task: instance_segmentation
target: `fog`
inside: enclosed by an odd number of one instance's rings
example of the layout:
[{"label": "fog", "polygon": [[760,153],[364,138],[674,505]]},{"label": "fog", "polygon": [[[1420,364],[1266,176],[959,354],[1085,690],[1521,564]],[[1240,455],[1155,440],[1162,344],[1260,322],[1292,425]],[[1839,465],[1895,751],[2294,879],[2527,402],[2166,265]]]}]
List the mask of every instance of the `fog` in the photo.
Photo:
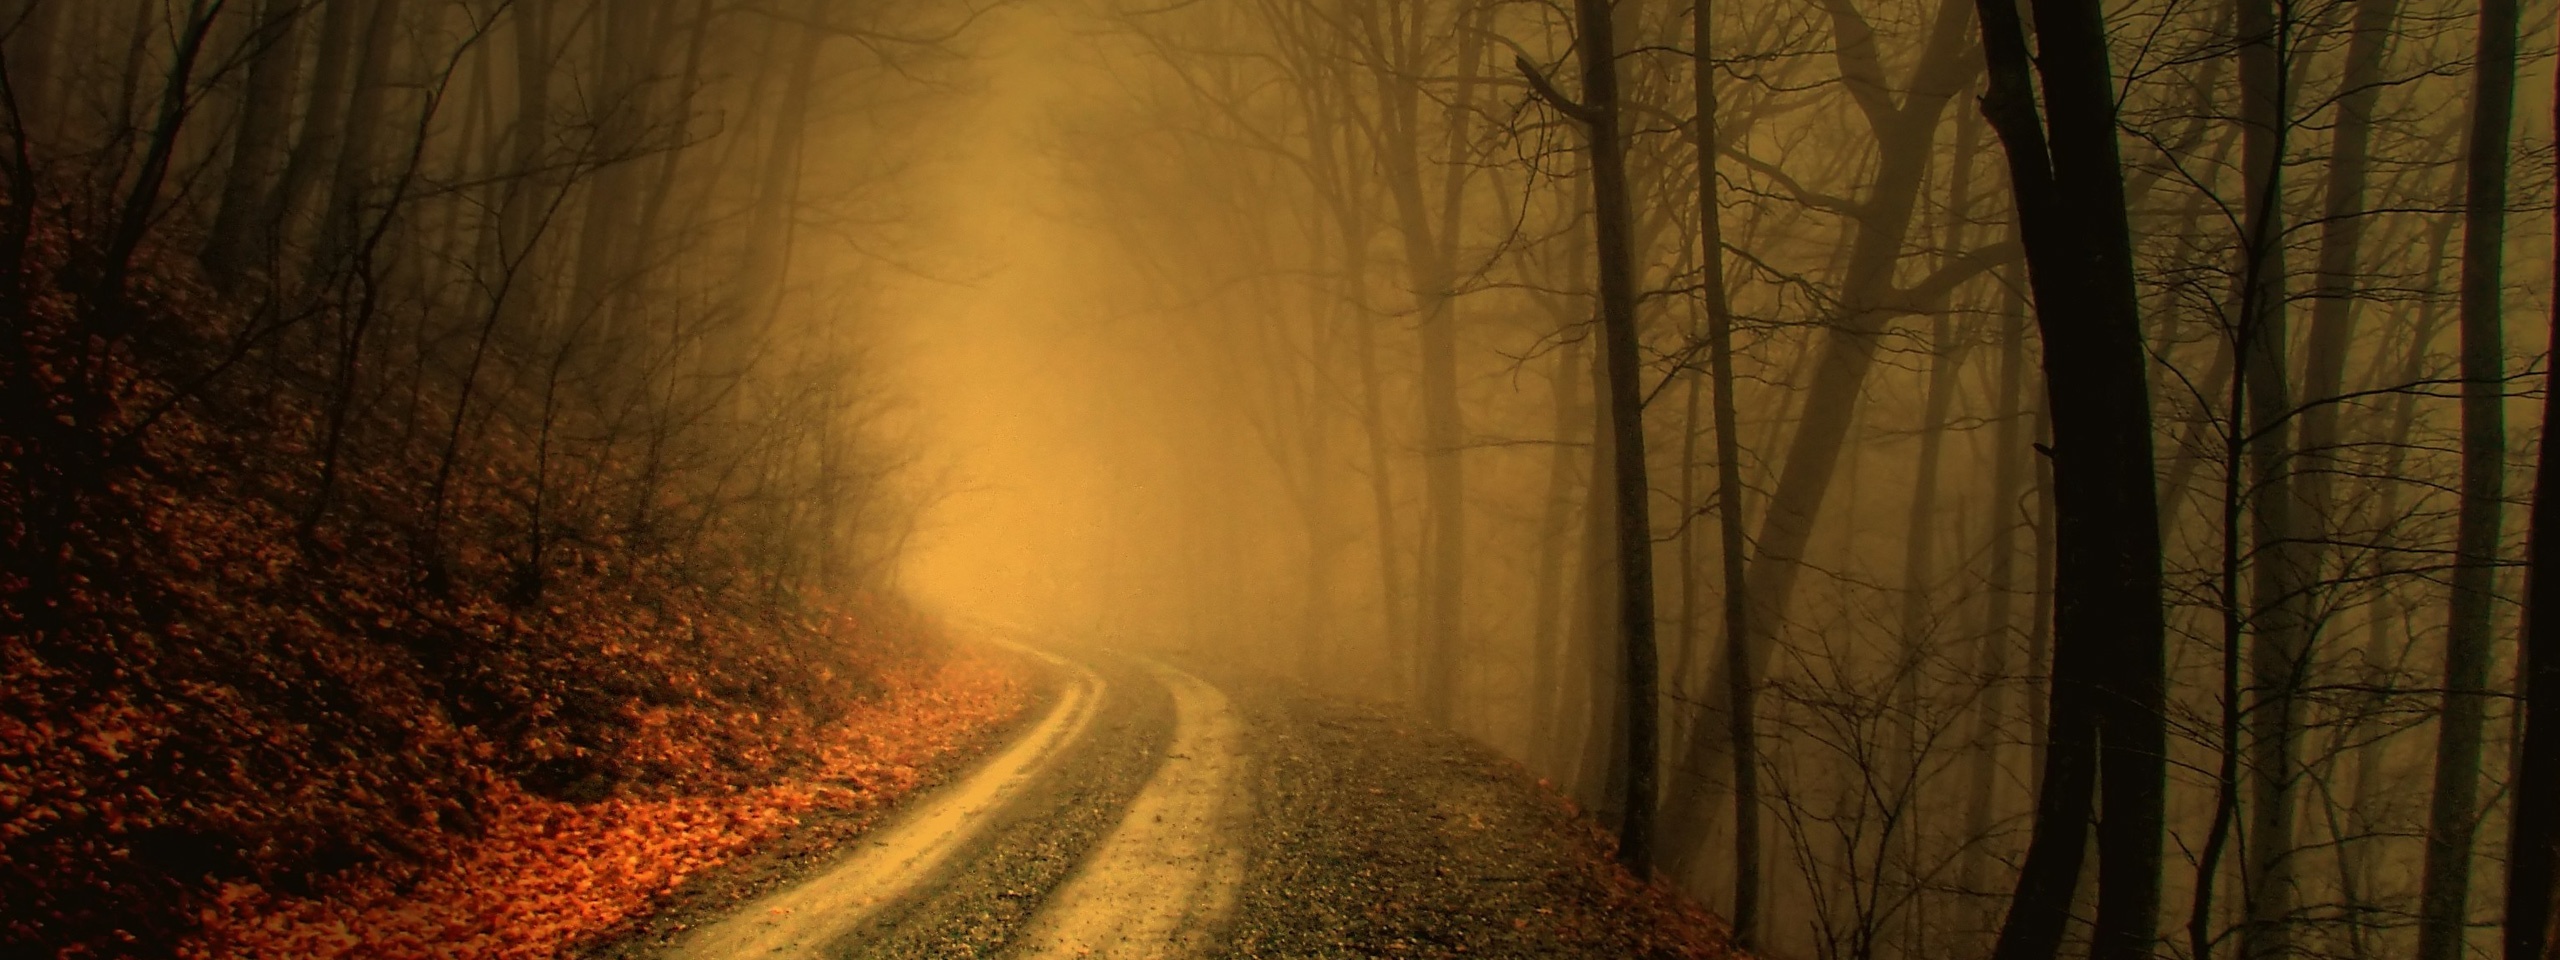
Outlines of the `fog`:
[{"label": "fog", "polygon": [[[72,209],[202,260],[205,290],[247,314],[226,360],[322,397],[328,426],[305,534],[329,514],[341,445],[435,481],[406,540],[441,584],[448,526],[489,525],[521,601],[541,596],[552,540],[674,570],[706,590],[902,595],[950,619],[1046,642],[1132,648],[1380,704],[1480,739],[1535,773],[1772,957],[2103,954],[2456,958],[2497,941],[2510,838],[2519,756],[2528,545],[2553,300],[2552,6],[2538,1],[2338,0],[1992,5],[1993,0],[1170,0],[914,0],[385,0],[19,3],[8,49],[22,133]],[[535,480],[470,507],[446,484],[488,470]]]},{"label": "fog", "polygon": [[[1570,120],[1541,103],[1512,61],[1570,78],[1567,13],[1530,6],[1073,3],[1009,9],[988,22],[958,105],[934,123],[922,221],[950,257],[935,277],[890,281],[900,347],[891,350],[935,485],[899,583],[938,605],[1042,633],[1245,664],[1352,696],[1406,704],[1497,745],[1614,823],[1624,813],[1586,159]],[[2243,160],[2248,121],[2228,11],[2211,5],[2137,6],[2117,13],[2124,139],[2166,572],[2168,749],[2163,937],[2247,937],[2250,949],[2380,955],[2419,938],[2419,887],[2472,876],[2469,915],[2484,920],[2513,726],[2502,698],[2486,703],[2477,863],[2430,882],[2422,859],[2436,767],[2461,455],[2456,302],[2474,23],[2467,8],[2342,4],[2282,10],[2280,210],[2252,255],[2249,207],[2270,178]],[[2048,721],[2055,507],[2037,445],[2053,442],[1998,136],[1977,116],[1978,57],[1965,16],[1922,5],[1716,5],[1723,267],[1735,320],[1735,442],[1747,557],[1768,625],[1756,681],[1760,739],[1761,946],[1778,955],[1931,955],[1990,946],[2025,848]],[[1733,889],[1715,438],[1701,288],[1688,5],[1621,3],[1664,719],[1663,858],[1718,909]],[[2505,486],[2515,503],[2529,483],[2550,232],[2534,215],[2504,231]],[[2234,306],[2250,277],[2276,277],[2287,361],[2253,430],[2281,436],[2270,473],[2251,473],[2263,441],[2229,444]],[[2510,205],[2548,204],[2549,73],[2529,52],[2514,127]],[[2487,690],[2513,678],[2519,582],[2512,567],[2496,587]],[[2255,491],[2290,480],[2308,526],[2270,534]],[[1426,327],[1446,309],[1450,382],[1434,387]],[[1454,576],[1436,571],[1450,502],[1464,524]],[[2198,907],[2195,866],[2216,833],[2211,871],[2229,875]],[[2343,109],[2365,116],[2356,158],[2337,146]],[[2520,556],[2522,513],[2500,514],[2502,555]],[[2529,8],[2526,51],[2546,50],[2548,10]],[[1433,422],[1435,390],[1454,400],[1454,427]],[[1435,457],[1461,492],[1435,501]],[[2215,771],[2224,742],[2241,755],[2227,782]],[[1797,522],[1771,521],[1771,497],[1790,498]]]}]

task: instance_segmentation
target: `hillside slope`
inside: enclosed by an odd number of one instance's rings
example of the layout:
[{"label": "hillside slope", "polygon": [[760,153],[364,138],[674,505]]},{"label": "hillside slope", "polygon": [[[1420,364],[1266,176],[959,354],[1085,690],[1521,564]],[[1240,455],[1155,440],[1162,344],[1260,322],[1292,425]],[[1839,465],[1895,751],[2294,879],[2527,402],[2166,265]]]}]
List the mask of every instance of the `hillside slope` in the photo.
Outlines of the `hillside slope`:
[{"label": "hillside slope", "polygon": [[[962,655],[894,600],[737,576],[749,563],[714,513],[682,539],[572,508],[563,465],[489,415],[462,458],[420,411],[475,409],[434,377],[376,374],[362,403],[314,400],[312,351],[264,350],[256,324],[194,280],[188,260],[144,249],[134,276],[109,302],[88,297],[93,237],[39,223],[0,317],[0,677],[0,954],[23,956],[311,955],[324,940],[379,957],[418,937],[540,944],[603,927],[688,871],[753,842],[801,810],[875,803],[910,785],[915,767],[968,744],[1020,708],[1023,678],[1005,663]],[[367,923],[365,911],[432,904],[442,896],[453,927]],[[511,859],[574,890],[481,882],[493,863]],[[584,490],[610,490],[638,464],[577,463]],[[684,516],[685,485],[657,484],[663,515]]]}]

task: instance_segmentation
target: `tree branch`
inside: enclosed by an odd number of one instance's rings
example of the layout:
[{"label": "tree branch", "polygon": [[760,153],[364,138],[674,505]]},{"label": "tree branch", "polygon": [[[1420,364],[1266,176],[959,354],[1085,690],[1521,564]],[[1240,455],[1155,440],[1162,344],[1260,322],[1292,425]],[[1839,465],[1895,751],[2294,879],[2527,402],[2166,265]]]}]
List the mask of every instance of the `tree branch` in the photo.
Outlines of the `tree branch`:
[{"label": "tree branch", "polygon": [[1515,64],[1527,80],[1538,97],[1569,117],[1587,126],[1595,123],[1595,113],[1586,106],[1565,96],[1526,57],[1515,55]]},{"label": "tree branch", "polygon": [[2014,239],[1971,250],[1950,260],[1909,286],[1894,291],[1885,298],[1887,308],[1910,313],[1931,313],[1943,308],[1944,301],[1960,286],[1981,274],[2019,260],[2024,254],[2024,247]]}]

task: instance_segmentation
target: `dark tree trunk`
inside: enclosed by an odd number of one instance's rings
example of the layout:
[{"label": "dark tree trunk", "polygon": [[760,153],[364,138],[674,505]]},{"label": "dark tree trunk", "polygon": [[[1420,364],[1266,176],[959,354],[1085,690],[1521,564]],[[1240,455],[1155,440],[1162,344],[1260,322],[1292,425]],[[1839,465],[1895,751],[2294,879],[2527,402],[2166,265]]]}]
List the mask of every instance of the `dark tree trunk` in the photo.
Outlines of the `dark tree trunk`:
[{"label": "dark tree trunk", "polygon": [[348,103],[347,80],[358,42],[357,30],[365,21],[363,5],[355,0],[323,0],[316,68],[305,87],[310,93],[294,148],[254,224],[250,254],[275,263],[283,245],[295,235],[302,214],[324,171],[334,170],[345,131],[344,120]]},{"label": "dark tree trunk", "polygon": [[188,94],[218,11],[208,0],[191,0],[184,11],[179,34],[139,165],[118,209],[92,287],[84,293],[84,308],[94,320],[106,321],[97,329],[111,340],[121,336],[131,324],[122,304],[134,259],[149,231],[162,214],[162,191],[173,165],[180,137],[197,102]]},{"label": "dark tree trunk", "polygon": [[[1353,344],[1360,384],[1360,413],[1366,457],[1371,512],[1374,523],[1380,589],[1381,621],[1388,649],[1399,649],[1411,636],[1409,591],[1398,546],[1402,539],[1397,510],[1383,385],[1377,356],[1378,322],[1372,317],[1364,317],[1354,333]],[[1363,252],[1347,255],[1346,272],[1353,290],[1365,290],[1367,258]],[[1366,231],[1357,231],[1357,244],[1366,244]]]},{"label": "dark tree trunk", "polygon": [[[1878,353],[1880,337],[1894,312],[1884,308],[1924,183],[1927,158],[1946,105],[1970,82],[1973,67],[1965,40],[1971,11],[1962,0],[1950,0],[1939,7],[1919,64],[1912,69],[1903,101],[1892,103],[1870,28],[1844,0],[1831,0],[1833,30],[1842,36],[1837,55],[1876,133],[1878,164],[1873,186],[1862,199],[1846,254],[1846,277],[1839,307],[1817,348],[1799,426],[1788,442],[1778,480],[1763,509],[1747,574],[1753,615],[1745,638],[1747,661],[1766,661],[1805,564],[1818,517],[1829,494],[1868,373]],[[1681,873],[1705,840],[1706,824],[1715,813],[1705,778],[1680,778],[1665,808],[1678,815],[1667,841]],[[1727,737],[1692,736],[1681,752],[1680,768],[1703,771],[1726,765]],[[1701,716],[1721,716],[1733,708],[1730,691],[1743,688],[1724,675],[1726,664],[1718,663]]]},{"label": "dark tree trunk", "polygon": [[1606,0],[1576,0],[1577,58],[1581,65],[1583,98],[1578,104],[1553,91],[1531,64],[1520,64],[1545,96],[1584,127],[1591,165],[1605,390],[1613,504],[1619,658],[1625,742],[1618,860],[1639,876],[1650,875],[1659,759],[1656,649],[1648,475],[1643,428],[1643,392],[1632,241],[1612,4]]},{"label": "dark tree trunk", "polygon": [[314,255],[315,277],[350,252],[364,228],[364,207],[375,185],[378,144],[385,126],[384,113],[390,90],[390,68],[405,0],[374,0],[358,59],[354,65],[329,199],[322,212],[321,241]]},{"label": "dark tree trunk", "polygon": [[2456,960],[2464,951],[2475,835],[2479,818],[2480,758],[2487,701],[2506,462],[2502,262],[2519,13],[2515,0],[2481,0],[2471,124],[2467,142],[2463,265],[2459,295],[2462,457],[2452,589],[2445,644],[2444,692],[2438,730],[2420,906],[2418,960]]},{"label": "dark tree trunk", "polygon": [[[2252,438],[2243,449],[2250,482],[2250,585],[2244,619],[2249,635],[2249,865],[2240,951],[2243,960],[2273,960],[2290,952],[2295,826],[2293,786],[2297,779],[2300,673],[2307,654],[2309,580],[2294,487],[2293,411],[2285,285],[2283,170],[2280,160],[2291,130],[2282,59],[2289,54],[2291,26],[2272,0],[2242,0],[2237,11],[2246,206],[2235,341],[2245,403],[2236,403],[2230,416],[2248,428],[2234,433]],[[2240,602],[2236,590],[2225,602]]]},{"label": "dark tree trunk", "polygon": [[1585,338],[1576,334],[1559,346],[1551,379],[1554,445],[1550,448],[1546,499],[1540,514],[1538,563],[1532,608],[1533,648],[1531,706],[1532,730],[1541,740],[1531,748],[1536,770],[1552,775],[1559,767],[1561,739],[1555,735],[1561,719],[1566,658],[1565,635],[1570,629],[1570,613],[1565,609],[1566,575],[1573,553],[1568,536],[1574,516],[1575,447],[1584,445],[1590,416],[1583,403],[1587,365],[1584,350]]},{"label": "dark tree trunk", "polygon": [[600,322],[607,343],[618,342],[619,326],[611,316],[598,317],[615,291],[627,285],[636,248],[639,204],[635,202],[640,177],[636,160],[644,146],[641,139],[650,119],[647,83],[654,78],[655,30],[658,19],[652,5],[609,4],[599,10],[596,81],[599,103],[592,150],[603,165],[588,188],[569,305],[578,322]]},{"label": "dark tree trunk", "polygon": [[2355,328],[2357,265],[2370,215],[2365,205],[2376,103],[2385,77],[2383,69],[2400,0],[2358,0],[2338,102],[2325,195],[2307,342],[2303,398],[2309,405],[2302,414],[2301,439],[2303,502],[2321,519],[2340,507],[2333,501],[2334,465],[2339,461],[2339,405],[2321,402],[2341,395]]},{"label": "dark tree trunk", "polygon": [[[1590,359],[1593,394],[1591,435],[1579,562],[1580,590],[1574,610],[1568,656],[1581,666],[1582,698],[1578,714],[1582,742],[1576,757],[1573,795],[1585,801],[1605,824],[1614,826],[1622,814],[1626,732],[1619,681],[1621,654],[1609,641],[1611,613],[1617,605],[1617,562],[1619,551],[1615,535],[1614,435],[1606,399],[1607,363],[1606,346],[1597,343]],[[1605,337],[1595,329],[1591,335],[1596,341]]]},{"label": "dark tree trunk", "polygon": [[[1750,595],[1748,590],[1733,353],[1733,316],[1725,283],[1722,213],[1717,176],[1721,132],[1712,61],[1713,0],[1697,0],[1693,9],[1693,95],[1696,112],[1702,272],[1716,464],[1716,516],[1719,556],[1724,696],[1730,707],[1724,715],[1731,767],[1734,834],[1731,853],[1733,898],[1728,918],[1736,946],[1748,951],[1758,938],[1760,873],[1759,802],[1757,779],[1755,673],[1750,657]],[[1692,730],[1692,738],[1712,739],[1718,731]],[[1676,863],[1685,852],[1675,848],[1667,853]],[[1702,725],[1713,716],[1700,715]]]},{"label": "dark tree trunk", "polygon": [[[2098,835],[2098,901],[2092,937],[2092,960],[2148,958],[2155,947],[2165,799],[2165,632],[2148,392],[2103,6],[2095,0],[2037,0],[2033,5],[2038,41],[2032,69],[2018,7],[1998,0],[1978,3],[1990,84],[1983,106],[2007,153],[2040,331],[2053,433],[2051,453],[2059,528],[2050,742],[2031,843],[1994,956],[1999,960],[2038,960],[2055,956],[2073,898],[2089,824],[2093,780],[2103,773]],[[2047,115],[2038,117],[2034,83],[2040,74]]]},{"label": "dark tree trunk", "polygon": [[18,0],[3,7],[8,19],[0,22],[0,32],[5,32],[5,51],[10,85],[25,136],[39,138],[46,134],[60,109],[60,100],[54,88],[55,72],[60,60],[58,37],[64,11],[74,4],[69,0]]},{"label": "dark tree trunk", "polygon": [[[1928,372],[1918,429],[1919,447],[1911,476],[1912,493],[1906,516],[1900,606],[1897,629],[1895,765],[1888,774],[1907,792],[1895,831],[1901,834],[1903,860],[1892,879],[1911,903],[1904,909],[1905,937],[1916,944],[1926,924],[1922,885],[1931,868],[1921,862],[1921,845],[1928,833],[1923,735],[1920,726],[1923,677],[1933,647],[1931,603],[1937,578],[1940,485],[1948,427],[1970,331],[1957,325],[1944,297],[1923,307],[1929,313]],[[1956,143],[1951,159],[1941,260],[1951,260],[1966,247],[1971,176],[1978,126],[1971,111],[1958,116]]]},{"label": "dark tree trunk", "polygon": [[[1333,136],[1313,133],[1323,127],[1311,124],[1310,149],[1314,169],[1324,182],[1326,201],[1337,236],[1338,274],[1351,317],[1351,350],[1358,382],[1356,405],[1362,435],[1368,496],[1376,546],[1381,626],[1390,649],[1405,642],[1410,633],[1404,621],[1410,607],[1396,546],[1400,542],[1385,405],[1377,353],[1379,323],[1367,304],[1372,230],[1354,187],[1366,158],[1358,155],[1353,137],[1345,135],[1338,144]],[[1348,80],[1336,75],[1335,86],[1347,94]]]},{"label": "dark tree trunk", "polygon": [[[1465,411],[1458,394],[1456,271],[1454,262],[1467,164],[1451,163],[1444,172],[1438,206],[1427,193],[1419,61],[1425,17],[1382,25],[1375,15],[1361,21],[1375,50],[1395,52],[1371,65],[1371,77],[1382,115],[1370,130],[1396,217],[1408,284],[1416,312],[1422,416],[1423,490],[1422,547],[1416,561],[1419,608],[1413,637],[1391,638],[1395,643],[1413,643],[1415,695],[1424,714],[1446,724],[1452,717],[1458,649],[1463,635],[1466,542]],[[1463,149],[1482,48],[1480,24],[1488,6],[1470,1],[1458,14],[1458,79],[1445,115],[1448,144]]]},{"label": "dark tree trunk", "polygon": [[[1967,845],[1959,871],[1958,888],[1968,891],[1988,889],[1991,866],[1989,845],[2001,768],[2000,727],[2006,715],[2011,694],[2009,677],[2015,602],[2018,530],[2032,451],[2028,432],[2031,416],[2024,399],[2028,328],[2024,302],[2011,285],[2004,313],[1998,371],[1993,476],[1990,500],[1991,515],[1983,621],[1974,634],[1977,646],[1976,673],[1988,687],[1974,712],[1970,748],[1974,754],[1967,786],[1965,828],[1961,838]],[[1993,915],[1980,918],[1981,929],[1989,931],[1998,919]]]},{"label": "dark tree trunk", "polygon": [[208,269],[225,285],[235,284],[243,271],[249,269],[258,253],[252,242],[264,203],[284,165],[296,98],[296,87],[302,55],[304,0],[263,0],[248,44],[252,49],[238,129],[204,255]]},{"label": "dark tree trunk", "polygon": [[[756,199],[750,214],[735,299],[739,330],[715,348],[714,374],[731,377],[743,373],[782,299],[791,256],[795,224],[794,209],[801,189],[803,150],[817,65],[828,35],[813,27],[804,29],[788,66],[786,83],[773,111],[773,126],[756,184]],[[810,21],[821,22],[830,6],[828,0],[813,0],[803,8]]]},{"label": "dark tree trunk", "polygon": [[533,243],[537,217],[548,204],[542,170],[550,134],[550,77],[552,56],[549,37],[548,0],[519,0],[512,11],[514,26],[513,60],[516,99],[514,125],[508,140],[514,169],[499,216],[499,257],[511,259],[522,258]]},{"label": "dark tree trunk", "polygon": [[[2546,384],[2530,517],[2520,696],[2525,717],[2511,808],[2503,950],[2504,960],[2544,960],[2550,953],[2555,898],[2560,898],[2560,885],[2554,882],[2555,864],[2560,862],[2560,448],[2554,445],[2550,426],[2560,419],[2560,393]],[[2560,344],[2560,303],[2554,304],[2548,330],[2551,343]],[[2555,251],[2552,280],[2560,284],[2560,251]],[[2554,120],[2560,122],[2560,89],[2555,90]]]},{"label": "dark tree trunk", "polygon": [[1442,194],[1432,238],[1437,285],[1429,294],[1433,307],[1422,319],[1423,379],[1426,391],[1426,494],[1429,505],[1429,574],[1423,623],[1423,703],[1427,713],[1445,724],[1454,721],[1461,663],[1465,659],[1468,520],[1463,447],[1466,443],[1464,410],[1458,394],[1456,260],[1469,164],[1462,159],[1467,149],[1489,3],[1469,2],[1459,15],[1457,80],[1444,120],[1451,160],[1443,166]]}]

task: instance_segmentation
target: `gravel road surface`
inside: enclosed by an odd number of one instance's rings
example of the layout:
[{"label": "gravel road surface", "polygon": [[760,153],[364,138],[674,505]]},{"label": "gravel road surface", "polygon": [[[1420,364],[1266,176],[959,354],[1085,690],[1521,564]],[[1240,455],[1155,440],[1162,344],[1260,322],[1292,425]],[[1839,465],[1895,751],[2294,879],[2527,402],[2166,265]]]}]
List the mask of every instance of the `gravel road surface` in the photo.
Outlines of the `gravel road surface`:
[{"label": "gravel road surface", "polygon": [[1242,960],[1249,958],[1707,958],[1727,956],[1715,919],[1658,885],[1639,884],[1611,866],[1601,833],[1514,763],[1463,737],[1419,723],[1398,708],[1317,696],[1276,677],[1062,645],[1047,654],[1058,686],[1043,712],[978,762],[862,835],[823,838],[834,847],[792,882],[736,907],[694,907],[690,932],[662,918],[650,936],[590,956],[682,960],[907,960],[911,958]]}]

